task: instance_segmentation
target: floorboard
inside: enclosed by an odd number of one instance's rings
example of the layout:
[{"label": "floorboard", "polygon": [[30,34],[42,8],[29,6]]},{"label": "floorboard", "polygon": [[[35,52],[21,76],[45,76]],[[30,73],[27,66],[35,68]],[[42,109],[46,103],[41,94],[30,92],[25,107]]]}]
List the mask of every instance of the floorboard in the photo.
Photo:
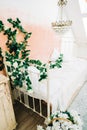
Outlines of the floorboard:
[{"label": "floorboard", "polygon": [[27,108],[18,102],[17,101],[14,105],[14,109],[16,120],[18,124],[16,128],[16,130],[36,130],[38,124],[39,125],[44,125],[44,118],[40,117],[39,115],[35,113],[31,110]]}]

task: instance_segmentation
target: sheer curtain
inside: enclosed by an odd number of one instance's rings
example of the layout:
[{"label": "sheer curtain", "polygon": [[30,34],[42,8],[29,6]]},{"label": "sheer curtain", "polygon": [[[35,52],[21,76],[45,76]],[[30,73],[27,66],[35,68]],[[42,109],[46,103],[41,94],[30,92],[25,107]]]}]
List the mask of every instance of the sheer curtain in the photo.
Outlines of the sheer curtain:
[{"label": "sheer curtain", "polygon": [[62,52],[65,56],[69,56],[72,57],[73,55],[74,41],[75,43],[74,38],[72,31],[71,30],[65,34],[61,36],[62,40],[61,41],[61,54]]}]

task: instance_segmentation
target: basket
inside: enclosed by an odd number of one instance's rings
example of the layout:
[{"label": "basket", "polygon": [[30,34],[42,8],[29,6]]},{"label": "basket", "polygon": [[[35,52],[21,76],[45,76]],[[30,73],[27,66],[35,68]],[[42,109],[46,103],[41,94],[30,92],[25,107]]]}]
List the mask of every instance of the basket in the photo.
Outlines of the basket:
[{"label": "basket", "polygon": [[61,120],[73,123],[71,121],[65,118],[61,118],[57,117],[59,118],[54,118],[49,122],[52,123],[53,123],[53,121]]}]

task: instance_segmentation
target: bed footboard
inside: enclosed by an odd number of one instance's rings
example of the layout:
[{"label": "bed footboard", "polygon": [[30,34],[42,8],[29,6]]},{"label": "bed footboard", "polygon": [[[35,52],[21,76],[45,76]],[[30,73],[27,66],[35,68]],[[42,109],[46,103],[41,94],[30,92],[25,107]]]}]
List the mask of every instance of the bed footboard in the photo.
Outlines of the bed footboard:
[{"label": "bed footboard", "polygon": [[[31,109],[38,114],[44,118],[48,118],[48,120],[52,112],[52,106],[49,99],[49,64],[47,64],[47,76],[48,74],[47,83],[47,102],[45,102],[45,101],[41,99],[37,99],[34,97],[30,95],[29,94],[29,93],[25,91],[21,91],[21,89],[17,87],[12,90],[12,94],[13,100],[17,100],[21,103],[26,107]],[[34,72],[31,70],[29,70],[29,74],[33,74],[31,73],[37,74],[38,78],[39,76],[39,74],[35,72]],[[5,63],[6,74],[8,77],[8,73],[6,64]],[[4,58],[4,64],[5,62],[5,56]]]},{"label": "bed footboard", "polygon": [[[19,89],[15,88],[13,91],[14,100],[16,101],[16,100],[23,104],[24,106],[32,110],[36,113],[40,115],[41,117],[45,118],[45,119],[49,117],[49,114],[50,113],[51,115],[52,108],[51,104],[49,109],[48,104],[48,103],[43,100],[39,99],[36,98],[30,95],[26,92],[21,91],[21,89]],[[48,113],[48,110],[50,112]]]}]

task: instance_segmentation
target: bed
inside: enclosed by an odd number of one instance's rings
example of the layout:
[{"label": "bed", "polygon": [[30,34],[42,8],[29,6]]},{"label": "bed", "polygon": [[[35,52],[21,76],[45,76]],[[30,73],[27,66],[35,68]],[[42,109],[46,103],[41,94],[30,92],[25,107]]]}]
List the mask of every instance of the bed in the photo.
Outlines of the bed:
[{"label": "bed", "polygon": [[[66,110],[74,99],[76,95],[77,95],[81,88],[83,86],[87,79],[87,60],[79,58],[73,58],[68,62],[63,62],[62,68],[48,69],[48,78],[39,82],[38,79],[39,73],[30,67],[29,68],[29,72],[30,78],[32,82],[33,88],[33,93],[30,93],[23,88],[18,88],[14,89],[13,94],[14,94],[14,98],[18,100],[22,103],[27,107],[33,109],[34,112],[38,113],[42,116],[45,117],[42,113],[42,108],[43,110],[42,105],[43,107],[42,103],[45,102],[47,103],[47,115],[45,116],[49,117],[51,113],[57,110]],[[35,99],[40,101],[37,101],[40,103],[39,107],[39,113],[36,109],[35,103],[37,103],[35,100]],[[29,98],[29,97],[32,98],[32,102],[31,104],[33,105],[29,105],[29,101],[30,103],[31,101]]]}]

